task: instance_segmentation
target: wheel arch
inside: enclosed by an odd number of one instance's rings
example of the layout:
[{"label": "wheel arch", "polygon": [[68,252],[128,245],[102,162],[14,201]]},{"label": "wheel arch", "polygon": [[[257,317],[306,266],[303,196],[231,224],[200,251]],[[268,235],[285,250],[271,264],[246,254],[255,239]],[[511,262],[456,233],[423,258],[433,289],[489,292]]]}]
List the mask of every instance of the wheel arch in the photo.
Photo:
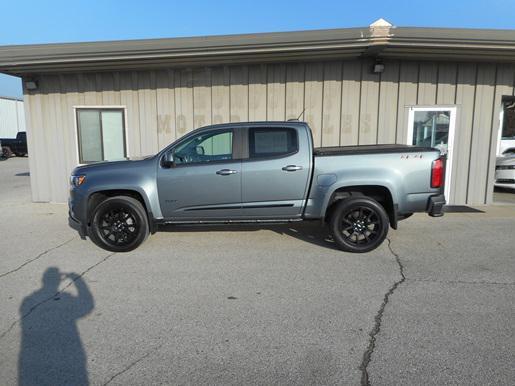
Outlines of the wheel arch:
[{"label": "wheel arch", "polygon": [[390,225],[393,229],[397,229],[397,205],[395,202],[394,197],[391,191],[387,186],[381,185],[353,185],[349,186],[342,186],[335,189],[331,193],[323,214],[324,221],[328,221],[337,203],[350,197],[359,196],[366,196],[372,198],[380,203],[384,208],[388,215]]},{"label": "wheel arch", "polygon": [[87,226],[89,227],[91,224],[91,220],[92,214],[95,208],[103,201],[107,198],[117,196],[126,196],[131,197],[135,199],[141,203],[146,213],[149,226],[152,234],[156,232],[156,228],[155,223],[153,220],[153,215],[149,204],[146,199],[146,196],[137,190],[133,189],[107,189],[103,190],[100,190],[93,192],[88,196],[86,213],[87,215]]}]

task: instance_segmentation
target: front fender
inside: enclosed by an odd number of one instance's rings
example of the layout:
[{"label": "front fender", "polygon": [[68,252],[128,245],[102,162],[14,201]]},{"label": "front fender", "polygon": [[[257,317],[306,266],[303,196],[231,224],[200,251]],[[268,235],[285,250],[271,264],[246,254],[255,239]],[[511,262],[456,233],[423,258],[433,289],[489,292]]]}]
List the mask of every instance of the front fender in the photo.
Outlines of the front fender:
[{"label": "front fender", "polygon": [[79,187],[74,189],[70,195],[79,198],[81,202],[76,205],[80,210],[81,221],[87,219],[88,203],[92,196],[97,193],[113,191],[128,191],[136,193],[142,198],[147,210],[150,220],[162,218],[161,209],[159,203],[156,182],[156,169],[154,160],[148,160],[139,162],[123,163],[106,163],[100,166],[88,168],[77,169],[77,173],[85,175],[86,178],[84,184]]},{"label": "front fender", "polygon": [[110,185],[97,186],[93,189],[89,190],[86,195],[88,201],[94,193],[98,193],[110,191],[128,191],[136,193],[141,196],[145,204],[148,213],[152,214],[152,218],[157,218],[160,214],[160,209],[159,205],[156,205],[152,197],[158,193],[152,188],[144,188],[140,186],[135,185],[115,184],[108,184]]}]

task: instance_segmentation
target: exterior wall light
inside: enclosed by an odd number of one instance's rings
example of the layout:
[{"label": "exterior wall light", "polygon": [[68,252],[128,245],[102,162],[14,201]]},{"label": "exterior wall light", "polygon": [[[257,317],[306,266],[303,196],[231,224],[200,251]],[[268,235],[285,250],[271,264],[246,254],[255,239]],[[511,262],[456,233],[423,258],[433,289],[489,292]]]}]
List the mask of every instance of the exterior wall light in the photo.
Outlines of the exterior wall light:
[{"label": "exterior wall light", "polygon": [[38,84],[37,81],[33,80],[28,80],[25,82],[25,86],[27,90],[36,90],[38,88]]},{"label": "exterior wall light", "polygon": [[373,70],[374,73],[383,73],[385,68],[385,67],[384,63],[380,62],[376,62],[374,65]]}]

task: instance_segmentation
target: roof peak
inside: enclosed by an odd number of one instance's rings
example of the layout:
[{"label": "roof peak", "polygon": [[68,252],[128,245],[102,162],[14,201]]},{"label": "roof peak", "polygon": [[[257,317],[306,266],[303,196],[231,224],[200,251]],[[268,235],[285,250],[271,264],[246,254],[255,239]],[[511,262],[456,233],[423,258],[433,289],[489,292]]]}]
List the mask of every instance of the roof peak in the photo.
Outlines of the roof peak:
[{"label": "roof peak", "polygon": [[376,27],[393,27],[393,24],[392,24],[385,19],[384,18],[380,18],[368,26],[373,28]]}]

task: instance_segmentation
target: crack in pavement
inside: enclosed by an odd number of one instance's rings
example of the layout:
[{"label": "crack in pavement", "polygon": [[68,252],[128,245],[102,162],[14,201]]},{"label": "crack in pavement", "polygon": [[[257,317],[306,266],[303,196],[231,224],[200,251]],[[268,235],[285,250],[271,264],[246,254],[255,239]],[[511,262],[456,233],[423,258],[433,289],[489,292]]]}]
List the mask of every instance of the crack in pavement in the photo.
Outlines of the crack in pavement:
[{"label": "crack in pavement", "polygon": [[39,302],[33,306],[23,315],[18,319],[13,322],[5,331],[0,334],[0,340],[4,338],[13,328],[25,318],[27,317],[35,310],[40,306],[48,302],[53,299],[57,296],[61,294],[77,280],[85,275],[94,268],[108,260],[109,258],[115,254],[114,252],[107,255],[99,261],[86,269],[74,278],[66,285],[51,296]]},{"label": "crack in pavement", "polygon": [[145,354],[132,362],[127,366],[115,374],[108,380],[102,385],[105,386],[112,382],[114,379],[128,371],[137,364],[143,360],[151,354],[156,351],[162,346],[158,344],[158,346],[149,351]]},{"label": "crack in pavement", "polygon": [[383,315],[386,307],[389,301],[390,296],[392,295],[399,285],[406,281],[406,277],[404,273],[404,268],[398,254],[394,252],[391,246],[391,239],[387,237],[388,243],[388,248],[391,254],[393,255],[398,266],[401,279],[395,282],[389,289],[384,296],[383,301],[375,317],[375,323],[372,329],[369,333],[369,343],[367,348],[363,355],[362,362],[359,368],[362,372],[361,383],[362,386],[369,386],[370,384],[369,376],[367,368],[371,361],[371,357],[374,351],[376,343],[376,337],[380,331]]},{"label": "crack in pavement", "polygon": [[0,273],[0,278],[2,278],[8,275],[18,271],[20,270],[27,265],[37,260],[48,253],[57,249],[69,243],[73,240],[77,238],[76,236],[54,247],[48,249],[42,252],[35,257],[31,259],[28,260],[16,268],[1,274]]},{"label": "crack in pavement", "polygon": [[483,285],[489,285],[510,286],[515,286],[515,282],[499,282],[479,281],[475,281],[453,280],[448,280],[426,279],[413,279],[409,278],[411,279],[407,279],[407,281],[414,282],[428,282],[432,283],[451,284],[460,284]]}]

